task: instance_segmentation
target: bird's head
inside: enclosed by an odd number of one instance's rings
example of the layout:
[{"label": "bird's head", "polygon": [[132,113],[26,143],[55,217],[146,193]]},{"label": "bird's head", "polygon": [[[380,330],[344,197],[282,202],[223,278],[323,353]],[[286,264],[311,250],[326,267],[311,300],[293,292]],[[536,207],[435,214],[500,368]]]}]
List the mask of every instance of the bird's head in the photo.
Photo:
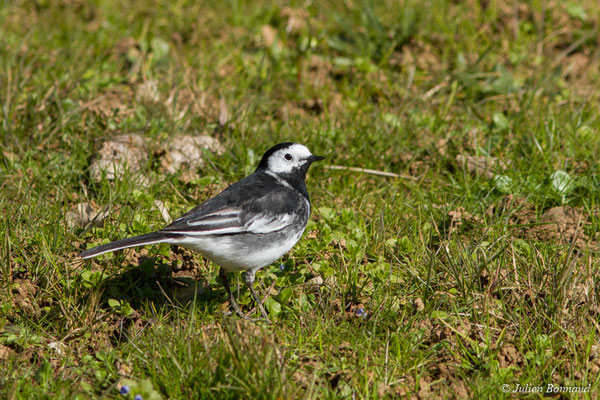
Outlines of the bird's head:
[{"label": "bird's head", "polygon": [[279,175],[297,175],[303,178],[312,162],[325,159],[325,157],[313,155],[305,145],[287,142],[278,144],[268,150],[263,156],[256,171],[262,170]]}]

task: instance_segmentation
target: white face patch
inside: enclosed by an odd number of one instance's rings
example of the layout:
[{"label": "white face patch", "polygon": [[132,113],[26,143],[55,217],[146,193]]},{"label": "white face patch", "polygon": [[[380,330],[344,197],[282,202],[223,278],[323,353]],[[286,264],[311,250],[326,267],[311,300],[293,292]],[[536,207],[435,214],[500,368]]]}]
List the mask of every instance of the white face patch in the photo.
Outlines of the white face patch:
[{"label": "white face patch", "polygon": [[298,144],[294,144],[286,148],[278,150],[271,155],[268,160],[268,171],[278,174],[288,173],[304,165],[312,154],[305,145]]}]

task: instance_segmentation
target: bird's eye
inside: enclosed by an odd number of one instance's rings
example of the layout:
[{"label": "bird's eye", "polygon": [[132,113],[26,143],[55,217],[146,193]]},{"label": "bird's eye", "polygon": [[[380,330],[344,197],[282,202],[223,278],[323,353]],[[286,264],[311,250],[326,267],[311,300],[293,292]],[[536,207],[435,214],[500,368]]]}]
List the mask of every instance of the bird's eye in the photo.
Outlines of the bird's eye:
[{"label": "bird's eye", "polygon": [[292,160],[293,157],[292,156],[290,153],[286,153],[284,156],[285,159],[289,161]]}]

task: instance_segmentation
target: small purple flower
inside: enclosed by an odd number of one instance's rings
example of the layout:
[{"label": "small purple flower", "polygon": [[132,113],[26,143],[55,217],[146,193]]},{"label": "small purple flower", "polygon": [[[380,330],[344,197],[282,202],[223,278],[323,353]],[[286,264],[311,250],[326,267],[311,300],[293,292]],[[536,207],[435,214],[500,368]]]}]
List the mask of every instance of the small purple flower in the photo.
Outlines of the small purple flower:
[{"label": "small purple flower", "polygon": [[356,315],[358,316],[362,316],[366,313],[365,312],[364,308],[358,308],[356,311]]},{"label": "small purple flower", "polygon": [[143,400],[143,398],[140,394],[136,394],[134,397],[134,400]]},{"label": "small purple flower", "polygon": [[124,396],[128,394],[130,390],[129,387],[130,386],[124,385],[122,387],[121,385],[120,391],[119,389],[120,394]]},{"label": "small purple flower", "polygon": [[280,271],[283,271],[285,268],[285,266],[282,262],[279,267]]}]

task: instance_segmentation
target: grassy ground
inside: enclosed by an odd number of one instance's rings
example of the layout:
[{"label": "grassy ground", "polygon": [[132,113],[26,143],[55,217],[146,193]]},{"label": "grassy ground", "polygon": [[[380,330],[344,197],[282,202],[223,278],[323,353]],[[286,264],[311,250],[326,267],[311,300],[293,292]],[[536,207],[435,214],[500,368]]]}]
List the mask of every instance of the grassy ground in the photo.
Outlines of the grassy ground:
[{"label": "grassy ground", "polygon": [[[588,387],[589,393],[559,396],[597,398],[600,393],[600,213],[600,114],[600,30],[600,7],[597,1],[444,1],[190,2],[42,0],[0,4],[0,240],[0,397],[5,398],[153,398],[465,398],[539,398],[537,386]],[[229,305],[216,279],[217,267],[190,253],[165,246],[153,246],[78,263],[72,257],[86,247],[159,228],[165,224],[153,200],[160,200],[174,217],[252,171],[264,149],[285,140],[305,143],[314,153],[328,156],[326,163],[396,173],[398,178],[313,166],[307,182],[314,206],[312,220],[302,241],[280,262],[257,274],[259,291],[272,294],[266,305],[274,325],[254,324],[224,314]],[[104,141],[125,133],[142,134],[151,150],[139,176],[131,172],[114,181],[90,179],[90,164]],[[202,167],[169,175],[161,170],[158,148],[171,137],[184,133],[212,135],[222,143],[226,152],[212,155]],[[75,227],[64,218],[84,201],[110,214],[101,226]],[[250,297],[237,276],[239,302],[250,312]],[[118,394],[124,384],[131,393]]]}]

